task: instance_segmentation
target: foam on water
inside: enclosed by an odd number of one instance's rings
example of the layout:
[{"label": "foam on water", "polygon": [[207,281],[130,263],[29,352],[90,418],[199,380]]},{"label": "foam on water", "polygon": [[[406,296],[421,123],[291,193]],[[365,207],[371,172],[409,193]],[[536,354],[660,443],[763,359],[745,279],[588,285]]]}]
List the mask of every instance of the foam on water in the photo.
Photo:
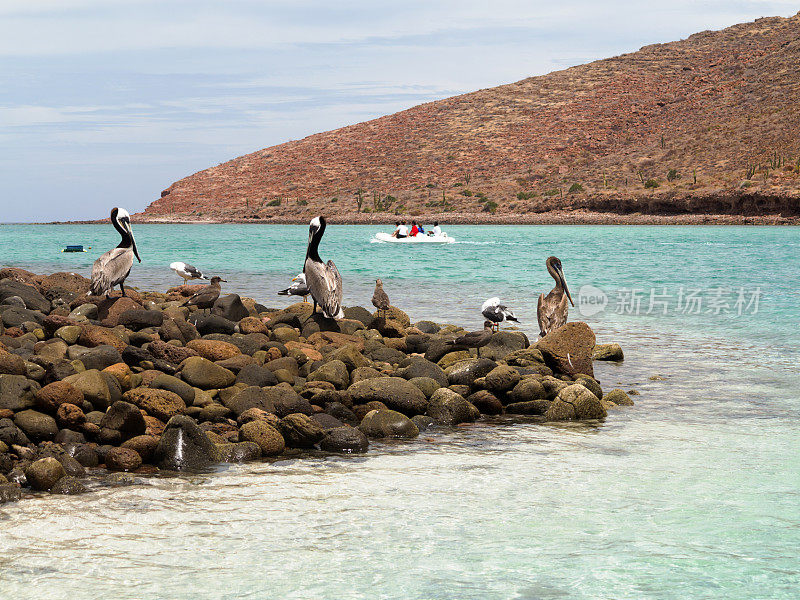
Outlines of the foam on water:
[{"label": "foam on water", "polygon": [[[367,456],[311,459],[221,467],[214,475],[142,480],[132,488],[99,490],[81,497],[43,497],[0,508],[0,597],[339,598],[795,598],[800,584],[797,549],[800,545],[800,394],[796,384],[800,342],[796,283],[800,278],[800,231],[787,228],[652,227],[444,227],[465,244],[404,246],[368,243],[376,228],[329,226],[319,253],[335,260],[345,282],[345,304],[369,304],[375,277],[381,277],[389,297],[412,316],[479,327],[481,301],[497,294],[515,310],[528,334],[534,336],[536,297],[553,286],[543,264],[549,254],[560,256],[572,292],[589,283],[611,294],[621,288],[761,287],[761,304],[756,314],[618,314],[613,305],[588,319],[602,341],[619,341],[626,352],[625,363],[595,365],[603,388],[637,389],[636,407],[614,411],[603,424],[546,426],[506,421],[428,435],[412,443],[374,444]],[[243,291],[272,307],[289,303],[275,294],[301,267],[308,229],[298,226],[133,226],[144,262],[133,267],[130,284],[159,289],[180,283],[167,266],[176,259],[225,276],[230,290]],[[93,258],[117,243],[111,227],[0,226],[0,256],[4,262],[37,271],[72,270],[88,274]],[[89,255],[56,254],[67,242],[94,246]]]}]

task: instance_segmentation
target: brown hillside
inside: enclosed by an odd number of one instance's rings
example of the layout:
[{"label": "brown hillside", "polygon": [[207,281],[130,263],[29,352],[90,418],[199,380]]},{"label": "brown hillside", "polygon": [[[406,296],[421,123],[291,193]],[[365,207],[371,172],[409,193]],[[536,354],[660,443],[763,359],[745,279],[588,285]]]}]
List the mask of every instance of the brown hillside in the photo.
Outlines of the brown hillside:
[{"label": "brown hillside", "polygon": [[[440,215],[456,220],[478,215],[508,220],[551,211],[664,214],[800,215],[800,13],[792,18],[765,18],[719,31],[700,32],[683,41],[647,46],[639,51],[500,86],[417,106],[402,112],[260,150],[194,174],[173,184],[143,212],[150,219],[242,219],[305,220],[309,214],[323,212],[338,220],[386,219],[390,213]],[[357,214],[358,190],[362,190],[361,212]]]}]

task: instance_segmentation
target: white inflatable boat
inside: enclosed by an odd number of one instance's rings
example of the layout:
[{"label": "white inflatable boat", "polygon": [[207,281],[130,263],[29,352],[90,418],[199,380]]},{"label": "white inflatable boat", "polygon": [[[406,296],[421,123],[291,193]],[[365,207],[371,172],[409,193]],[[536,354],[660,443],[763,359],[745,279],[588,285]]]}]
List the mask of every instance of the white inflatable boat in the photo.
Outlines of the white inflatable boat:
[{"label": "white inflatable boat", "polygon": [[371,241],[405,244],[428,243],[452,243],[456,241],[455,238],[449,237],[446,232],[439,236],[437,236],[422,234],[411,237],[399,238],[393,237],[390,233],[382,232],[378,232]]}]

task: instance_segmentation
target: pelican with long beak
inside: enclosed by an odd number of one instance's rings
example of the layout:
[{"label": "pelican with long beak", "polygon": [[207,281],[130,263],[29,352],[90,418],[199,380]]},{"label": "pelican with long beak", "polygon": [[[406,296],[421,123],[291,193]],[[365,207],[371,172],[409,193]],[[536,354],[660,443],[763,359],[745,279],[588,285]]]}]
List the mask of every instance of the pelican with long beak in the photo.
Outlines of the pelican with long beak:
[{"label": "pelican with long beak", "polygon": [[556,256],[551,256],[546,261],[547,270],[556,282],[555,286],[547,295],[541,294],[538,301],[537,316],[540,329],[540,337],[544,337],[549,332],[562,326],[567,322],[568,312],[568,302],[574,306],[563,272],[561,262]]},{"label": "pelican with long beak", "polygon": [[108,297],[114,286],[120,285],[122,296],[126,296],[125,292],[124,283],[132,267],[134,257],[141,262],[131,228],[130,215],[125,209],[116,207],[111,210],[110,218],[112,223],[121,236],[121,241],[117,247],[103,254],[93,263],[91,278],[90,295],[99,296],[104,294]]},{"label": "pelican with long beak", "polygon": [[320,216],[311,220],[309,230],[309,237],[306,257],[303,270],[308,288],[313,301],[313,308],[312,315],[316,312],[318,304],[321,308],[324,316],[331,319],[340,319],[344,317],[342,306],[342,280],[337,268],[331,259],[323,264],[318,252],[319,244],[326,227],[326,221],[324,217]]},{"label": "pelican with long beak", "polygon": [[304,302],[307,302],[307,297],[310,291],[306,283],[306,278],[304,273],[300,273],[293,278],[290,286],[283,290],[277,292],[278,295],[289,295],[302,296]]}]

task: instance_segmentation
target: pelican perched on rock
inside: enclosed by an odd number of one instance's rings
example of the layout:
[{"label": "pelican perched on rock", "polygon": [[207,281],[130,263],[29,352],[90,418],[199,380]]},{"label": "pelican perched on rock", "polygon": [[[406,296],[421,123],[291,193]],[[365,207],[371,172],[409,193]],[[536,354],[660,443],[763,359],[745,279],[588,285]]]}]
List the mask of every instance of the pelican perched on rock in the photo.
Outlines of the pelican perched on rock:
[{"label": "pelican perched on rock", "polygon": [[306,277],[304,273],[300,273],[292,279],[292,284],[287,288],[276,293],[279,295],[289,295],[302,296],[305,303],[310,292],[310,291],[306,282]]},{"label": "pelican perched on rock", "polygon": [[538,301],[537,316],[540,329],[540,337],[544,337],[550,331],[562,326],[567,322],[568,312],[568,302],[574,306],[563,272],[561,262],[556,256],[551,256],[546,261],[547,270],[556,282],[555,286],[547,295],[541,294]]},{"label": "pelican perched on rock", "polygon": [[184,284],[193,279],[203,279],[207,280],[209,279],[193,266],[184,262],[174,262],[170,264],[170,269],[171,269],[184,279]]},{"label": "pelican perched on rock", "polygon": [[465,348],[476,348],[478,356],[480,358],[480,348],[488,344],[493,334],[493,323],[487,319],[484,323],[484,330],[469,332],[453,340],[447,341],[444,344]]},{"label": "pelican perched on rock", "polygon": [[385,313],[390,307],[390,301],[388,296],[384,290],[381,279],[377,279],[372,301],[373,306],[375,306],[378,311]]},{"label": "pelican perched on rock", "polygon": [[219,297],[221,290],[220,282],[228,282],[218,276],[211,277],[210,283],[183,303],[182,306],[196,306],[201,309],[208,309],[212,308],[214,304]]},{"label": "pelican perched on rock", "polygon": [[134,256],[140,263],[141,261],[131,229],[130,215],[125,209],[116,207],[111,210],[110,218],[112,223],[121,236],[121,241],[117,247],[103,254],[93,264],[91,277],[90,294],[96,296],[106,294],[107,298],[114,286],[120,285],[122,296],[125,296],[124,282],[132,268]]},{"label": "pelican perched on rock", "polygon": [[344,315],[341,305],[342,301],[342,280],[337,268],[331,259],[326,263],[322,262],[318,252],[319,244],[326,227],[326,219],[321,216],[315,218],[310,222],[308,247],[303,271],[314,304],[312,314],[316,313],[317,305],[321,307],[324,316],[333,319],[342,319]]},{"label": "pelican perched on rock", "polygon": [[498,297],[493,297],[486,300],[481,307],[481,312],[485,319],[492,322],[496,330],[499,330],[499,323],[506,321],[510,321],[519,322],[511,310],[507,306],[503,305]]}]

